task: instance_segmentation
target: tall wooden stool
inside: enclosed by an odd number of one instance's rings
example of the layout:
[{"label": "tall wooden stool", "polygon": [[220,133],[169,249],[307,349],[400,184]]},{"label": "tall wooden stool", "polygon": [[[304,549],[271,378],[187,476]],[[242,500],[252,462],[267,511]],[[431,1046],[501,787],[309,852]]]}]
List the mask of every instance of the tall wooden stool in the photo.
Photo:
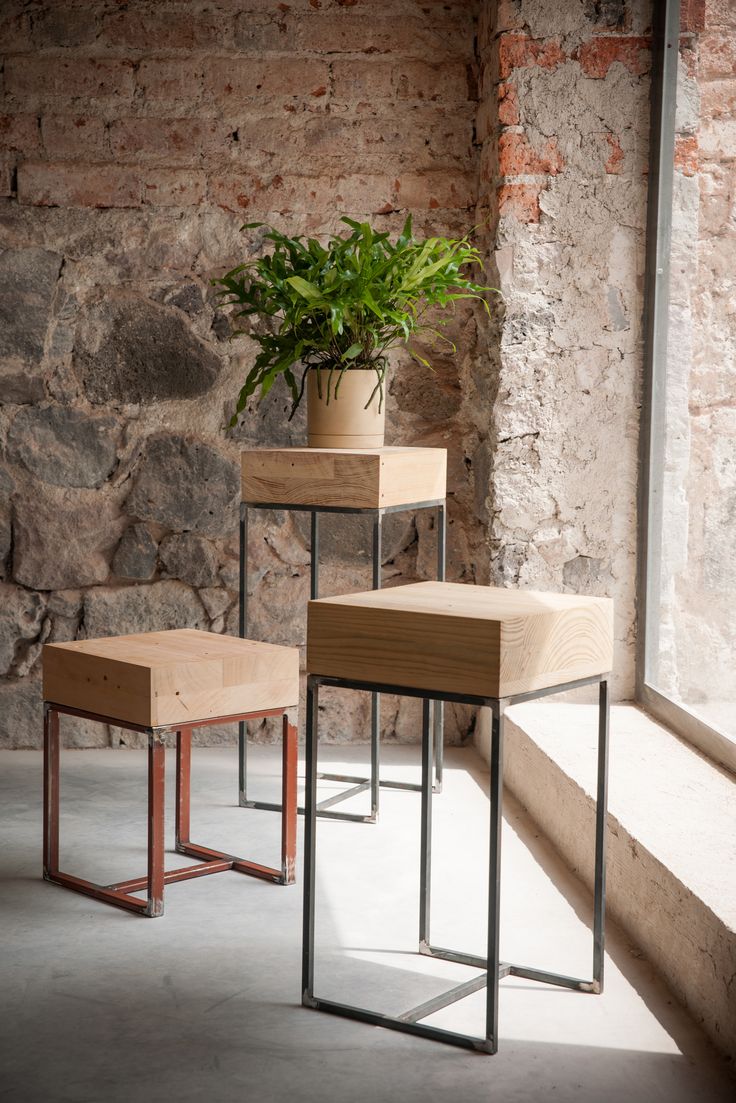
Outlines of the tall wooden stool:
[{"label": "tall wooden stool", "polygon": [[[511,590],[440,582],[427,582],[309,602],[308,610],[307,785],[306,797],[303,968],[303,1004],[313,1008],[493,1054],[498,1048],[498,979],[512,975],[593,994],[602,992],[603,978],[608,717],[608,676],[612,665],[613,603],[608,599]],[[315,996],[314,983],[317,743],[318,739],[318,693],[322,686],[395,693],[423,699],[419,930],[418,953],[471,967],[476,975],[445,993],[396,1016]],[[499,960],[500,864],[504,712],[508,706],[588,684],[599,684],[598,747],[592,979],[581,979]],[[432,730],[429,705],[433,698],[487,707],[492,712],[487,951],[485,957],[434,945],[430,938],[431,807]],[[441,1009],[485,987],[486,991],[485,1033],[476,1037],[422,1022]]]},{"label": "tall wooden stool", "polygon": [[[45,645],[43,652],[44,733],[44,878],[78,892],[151,918],[163,915],[164,884],[232,869],[280,884],[291,884],[295,881],[297,730],[287,717],[287,710],[297,706],[299,693],[299,650],[194,630],[184,629]],[[148,867],[146,876],[107,886],[97,885],[59,870],[59,804],[60,714],[75,715],[148,735]],[[281,868],[272,868],[190,842],[190,779],[192,730],[197,727],[283,715],[283,760],[281,830]],[[165,733],[177,734],[176,799],[176,851],[199,859],[199,864],[165,872],[164,866]],[[138,899],[132,894],[146,891],[147,900]]]}]

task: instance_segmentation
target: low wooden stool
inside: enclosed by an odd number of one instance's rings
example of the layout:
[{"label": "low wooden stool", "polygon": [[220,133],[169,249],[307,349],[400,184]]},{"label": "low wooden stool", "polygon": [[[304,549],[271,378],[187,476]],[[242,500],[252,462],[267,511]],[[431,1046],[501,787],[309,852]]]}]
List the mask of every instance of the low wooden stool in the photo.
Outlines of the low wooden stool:
[{"label": "low wooden stool", "polygon": [[[513,590],[439,582],[428,582],[313,601],[308,605],[305,879],[302,1001],[305,1006],[493,1054],[498,1048],[498,978],[512,975],[589,993],[601,993],[603,984],[608,717],[608,676],[612,665],[613,603],[608,599]],[[448,991],[397,1016],[317,997],[314,990],[318,709],[318,693],[322,686],[413,696],[423,700],[419,927],[418,953],[471,967],[477,975]],[[504,712],[508,706],[588,684],[599,684],[598,747],[592,979],[581,979],[499,960],[500,864]],[[486,707],[492,712],[487,952],[484,956],[434,945],[430,939],[431,812],[432,730],[429,705],[434,698]],[[422,1022],[434,1013],[482,988],[486,989],[485,1034],[469,1035]]]},{"label": "low wooden stool", "polygon": [[[43,651],[44,737],[44,878],[78,892],[151,918],[163,915],[164,884],[232,869],[280,884],[291,884],[295,881],[297,730],[287,717],[287,710],[297,706],[299,693],[299,653],[296,649],[187,629],[45,645]],[[103,887],[59,870],[59,804],[60,714],[77,716],[148,734],[148,868],[146,876]],[[203,726],[283,715],[283,744],[281,868],[272,868],[199,845],[190,841],[190,782],[192,729]],[[176,851],[200,859],[198,865],[164,871],[165,733],[177,734]],[[144,891],[148,894],[145,902],[131,894]]]}]

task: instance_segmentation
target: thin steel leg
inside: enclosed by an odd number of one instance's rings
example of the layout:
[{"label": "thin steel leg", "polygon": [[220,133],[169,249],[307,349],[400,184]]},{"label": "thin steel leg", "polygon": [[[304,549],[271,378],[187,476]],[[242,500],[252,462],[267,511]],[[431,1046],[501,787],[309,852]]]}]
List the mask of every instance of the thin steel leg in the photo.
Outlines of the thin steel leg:
[{"label": "thin steel leg", "polygon": [[43,853],[43,872],[45,878],[58,874],[59,870],[59,758],[60,754],[59,735],[59,715],[57,711],[45,704],[44,709],[44,830]]},{"label": "thin steel leg", "polygon": [[[247,616],[248,612],[247,603],[248,567],[247,561],[248,553],[248,506],[241,502],[239,532],[239,635],[241,639],[246,637],[247,629]],[[241,721],[238,728],[239,793],[239,806],[245,806],[247,799],[247,722]]]},{"label": "thin steel leg", "polygon": [[606,883],[606,839],[607,805],[608,747],[610,710],[608,682],[604,680],[599,685],[599,711],[596,822],[594,904],[594,927],[593,990],[599,993],[603,991],[604,974],[604,930]]},{"label": "thin steel leg", "polygon": [[164,811],[165,789],[165,746],[161,737],[153,734],[149,736],[148,759],[148,903],[146,909],[146,914],[153,917],[163,916],[164,907]]},{"label": "thin steel leg", "polygon": [[[435,785],[433,790],[437,793],[441,793],[443,780],[444,742],[444,701],[435,701],[433,707],[434,747],[435,761]],[[446,510],[444,504],[438,504],[437,509],[436,523],[437,531],[437,577],[439,581],[445,581],[446,555]]]},{"label": "thin steel leg", "polygon": [[319,558],[320,554],[319,541],[319,513],[314,509],[311,514],[311,539],[310,562],[310,596],[311,600],[317,600],[319,596]]},{"label": "thin steel leg", "polygon": [[294,884],[296,876],[297,788],[297,769],[298,735],[296,726],[290,724],[287,714],[283,716],[282,782],[282,809],[281,814],[282,846],[281,855],[283,884]]},{"label": "thin steel leg", "polygon": [[496,1053],[498,1048],[498,998],[500,953],[499,944],[501,848],[503,777],[503,739],[504,711],[502,703],[493,707],[490,774],[490,833],[487,966],[486,1009],[486,1038],[489,1053]]},{"label": "thin steel leg", "polygon": [[302,959],[302,1003],[307,1006],[314,1006],[314,958],[316,827],[317,794],[318,722],[319,685],[309,676],[307,687],[306,754],[305,830],[304,835],[304,893]]},{"label": "thin steel leg", "polygon": [[[379,809],[380,777],[380,694],[373,692],[371,698],[371,815],[374,819],[378,817]],[[372,543],[372,590],[381,590],[382,577],[382,515],[380,511],[374,516]]]},{"label": "thin steel leg", "polygon": [[420,951],[429,946],[430,937],[431,857],[432,841],[431,837],[432,821],[432,792],[433,730],[430,720],[430,699],[422,699],[422,779],[421,804],[420,878],[419,943]]},{"label": "thin steel leg", "polygon": [[176,757],[176,825],[175,832],[176,850],[182,852],[182,847],[190,844],[191,763],[191,753],[192,733],[191,728],[182,728],[177,734]]}]

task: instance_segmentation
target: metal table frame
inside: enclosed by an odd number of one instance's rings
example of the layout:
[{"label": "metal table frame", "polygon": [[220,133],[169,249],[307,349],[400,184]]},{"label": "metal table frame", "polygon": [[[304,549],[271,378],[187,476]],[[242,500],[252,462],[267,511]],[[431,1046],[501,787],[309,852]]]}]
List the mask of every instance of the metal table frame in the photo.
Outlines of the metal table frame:
[{"label": "metal table frame", "polygon": [[[246,639],[248,622],[247,586],[248,578],[248,511],[254,509],[306,512],[311,515],[310,597],[313,601],[319,597],[319,518],[321,513],[369,516],[373,518],[372,547],[372,589],[381,589],[383,517],[387,514],[432,509],[436,510],[437,554],[437,581],[444,581],[446,550],[446,499],[424,501],[376,508],[361,508],[283,503],[241,502],[240,513],[239,578],[239,636]],[[346,783],[350,787],[318,802],[317,811],[321,817],[357,822],[376,823],[379,811],[379,791],[383,788],[421,792],[421,785],[380,779],[380,699],[378,691],[371,691],[371,757],[369,778],[330,773],[319,773],[319,779]],[[239,725],[239,803],[241,807],[278,811],[282,808],[278,803],[249,799],[247,792],[247,732],[245,722]],[[443,709],[441,701],[435,701],[432,709],[435,755],[435,771],[434,792],[441,793],[443,772]],[[334,811],[333,806],[370,789],[371,810],[369,815]],[[305,808],[300,806],[297,812],[304,814]]]},{"label": "metal table frame", "polygon": [[[391,686],[313,675],[308,678],[307,715],[307,775],[302,969],[302,1004],[308,1007],[489,1054],[498,1052],[498,1001],[499,979],[510,975],[597,995],[603,991],[605,886],[605,840],[607,805],[609,706],[608,681],[609,673],[501,699],[442,694],[443,699],[492,709],[490,780],[490,835],[487,952],[486,958],[432,945],[430,938],[430,917],[432,798],[430,778],[433,736],[427,692],[410,687]],[[423,699],[419,933],[418,953],[480,969],[479,975],[396,1017],[319,997],[314,995],[314,969],[318,722],[318,700],[320,686],[394,693]],[[593,980],[576,978],[499,960],[500,880],[504,713],[508,706],[591,684],[599,684],[598,741],[593,932]],[[484,1038],[430,1026],[420,1021],[485,986],[486,990],[486,1026]]]},{"label": "metal table frame", "polygon": [[[164,888],[166,884],[231,870],[283,885],[295,884],[297,819],[296,810],[297,728],[289,722],[287,709],[260,710],[192,721],[151,727],[44,700],[43,879],[90,897],[146,917],[161,917],[164,913]],[[59,718],[61,714],[80,717],[142,733],[148,736],[148,821],[147,872],[145,876],[103,886],[61,871],[59,867],[60,756],[61,745]],[[283,716],[281,850],[281,865],[274,868],[193,843],[190,839],[191,752],[192,729],[265,716]],[[176,733],[176,851],[198,859],[198,864],[173,870],[164,870],[165,734]],[[132,894],[144,891],[147,899],[138,899]]]}]

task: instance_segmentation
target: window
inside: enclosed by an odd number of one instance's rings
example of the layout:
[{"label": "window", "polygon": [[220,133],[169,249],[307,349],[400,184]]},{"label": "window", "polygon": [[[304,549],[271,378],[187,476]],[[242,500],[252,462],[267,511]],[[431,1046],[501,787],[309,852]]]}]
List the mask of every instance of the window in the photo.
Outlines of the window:
[{"label": "window", "polygon": [[665,17],[670,25],[661,59],[662,109],[654,106],[653,135],[659,139],[659,163],[650,188],[649,297],[650,385],[645,409],[644,575],[642,579],[644,644],[640,657],[640,697],[645,705],[726,766],[736,769],[736,292],[734,199],[736,195],[736,136],[729,103],[736,97],[736,77],[717,55],[718,34],[681,35],[678,66],[676,4],[669,3]]}]

